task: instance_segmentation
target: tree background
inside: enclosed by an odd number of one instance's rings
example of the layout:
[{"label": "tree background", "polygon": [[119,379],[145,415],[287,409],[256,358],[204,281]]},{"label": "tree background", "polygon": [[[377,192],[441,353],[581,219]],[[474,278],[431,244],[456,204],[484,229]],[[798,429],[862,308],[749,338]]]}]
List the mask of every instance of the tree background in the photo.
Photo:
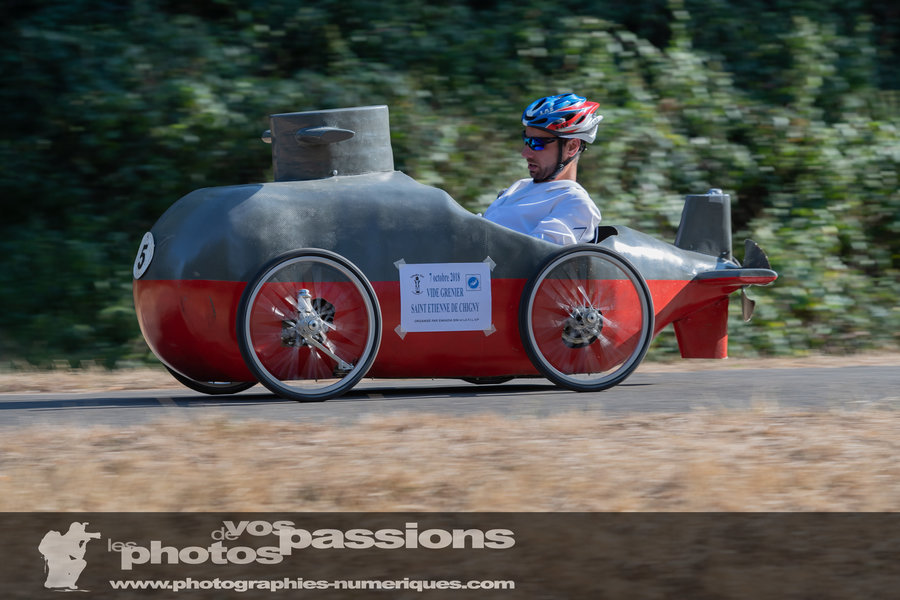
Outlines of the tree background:
[{"label": "tree background", "polygon": [[[897,349],[900,326],[900,193],[897,186],[900,157],[900,6],[892,0],[669,0],[555,2],[528,0],[429,4],[411,0],[197,0],[187,3],[158,0],[9,0],[0,9],[0,110],[3,116],[0,144],[0,366],[102,363],[110,368],[153,361],[137,327],[131,296],[131,267],[141,236],[175,200],[196,188],[271,180],[271,150],[259,140],[271,113],[388,104],[396,168],[421,182],[443,188],[469,210],[482,211],[506,183],[526,175],[520,152],[520,112],[535,97],[572,90],[599,102],[604,117],[598,140],[583,157],[578,176],[610,223],[621,223],[667,240],[673,239],[684,197],[718,186],[731,195],[736,254],[746,236],[760,242],[780,276],[775,286],[750,290],[760,302],[752,324],[742,326],[735,306],[730,331],[731,355],[745,356]],[[655,342],[650,356],[675,353],[674,336],[665,333]]]}]

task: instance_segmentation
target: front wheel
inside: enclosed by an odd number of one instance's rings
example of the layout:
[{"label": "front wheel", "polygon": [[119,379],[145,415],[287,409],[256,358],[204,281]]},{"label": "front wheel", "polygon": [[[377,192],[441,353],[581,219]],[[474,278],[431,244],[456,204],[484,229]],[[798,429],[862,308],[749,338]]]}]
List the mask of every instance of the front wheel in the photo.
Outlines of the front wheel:
[{"label": "front wheel", "polygon": [[543,265],[525,288],[519,309],[519,327],[525,350],[535,367],[548,379],[559,386],[576,391],[599,391],[616,385],[628,377],[641,362],[652,339],[654,316],[651,296],[643,277],[627,260],[611,250],[593,246],[572,246],[554,255]]},{"label": "front wheel", "polygon": [[299,401],[322,401],[344,394],[365,375],[375,358],[381,337],[381,318],[377,298],[371,285],[360,270],[338,254],[320,249],[304,249],[287,253],[268,262],[248,284],[241,298],[237,320],[237,331],[240,350],[248,367],[267,388],[279,396]]}]

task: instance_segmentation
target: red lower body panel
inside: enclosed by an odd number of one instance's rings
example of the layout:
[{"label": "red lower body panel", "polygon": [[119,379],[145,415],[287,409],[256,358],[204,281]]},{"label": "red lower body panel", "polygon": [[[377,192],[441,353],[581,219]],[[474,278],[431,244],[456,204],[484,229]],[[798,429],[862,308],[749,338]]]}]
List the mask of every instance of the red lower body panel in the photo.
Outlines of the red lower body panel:
[{"label": "red lower body panel", "polygon": [[[369,376],[389,378],[448,377],[482,377],[508,375],[536,375],[537,371],[526,355],[518,328],[519,303],[526,281],[522,279],[495,279],[491,281],[493,331],[427,332],[398,332],[401,323],[399,282],[372,282],[383,314],[381,344]],[[243,360],[238,346],[236,328],[238,305],[246,282],[196,280],[135,280],[134,300],[141,329],[145,339],[160,360],[183,375],[199,381],[252,381],[253,377]],[[653,299],[655,315],[654,336],[674,321],[683,356],[698,358],[724,358],[727,350],[727,295],[741,287],[734,285],[696,285],[682,280],[655,280],[647,282]]]}]

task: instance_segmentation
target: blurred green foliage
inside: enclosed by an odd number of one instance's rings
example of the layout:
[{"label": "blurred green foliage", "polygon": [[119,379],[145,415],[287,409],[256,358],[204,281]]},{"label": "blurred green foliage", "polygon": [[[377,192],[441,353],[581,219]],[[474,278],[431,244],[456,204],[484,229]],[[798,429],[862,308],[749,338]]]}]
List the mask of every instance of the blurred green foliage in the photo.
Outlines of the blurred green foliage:
[{"label": "blurred green foliage", "polygon": [[[0,360],[44,365],[56,360],[93,360],[111,366],[149,359],[133,314],[130,268],[141,237],[172,202],[195,188],[271,180],[270,149],[258,140],[273,113],[388,103],[396,167],[426,184],[442,187],[470,210],[482,210],[507,183],[525,175],[518,142],[520,110],[535,97],[570,90],[600,101],[604,118],[598,142],[583,156],[579,175],[608,220],[672,240],[684,196],[718,186],[732,195],[736,247],[749,236],[765,248],[781,277],[773,287],[750,291],[761,301],[752,325],[731,324],[732,355],[854,351],[897,347],[900,327],[900,196],[897,171],[900,160],[900,11],[892,0],[642,0],[631,3],[589,0],[573,4],[530,0],[429,4],[408,0],[202,0],[186,3],[158,0],[104,1],[12,0],[0,8],[0,109],[4,115],[0,145],[0,252]],[[658,354],[675,352],[668,333],[657,342]]]}]

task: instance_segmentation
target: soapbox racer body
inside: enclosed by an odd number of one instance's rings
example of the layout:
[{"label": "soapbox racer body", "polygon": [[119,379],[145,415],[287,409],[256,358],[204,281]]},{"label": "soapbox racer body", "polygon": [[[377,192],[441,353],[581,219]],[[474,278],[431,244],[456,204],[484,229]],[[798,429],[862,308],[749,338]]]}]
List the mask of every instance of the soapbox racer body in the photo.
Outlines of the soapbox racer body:
[{"label": "soapbox racer body", "polygon": [[[684,358],[724,358],[727,354],[728,295],[747,286],[767,284],[778,277],[756,245],[748,241],[743,267],[731,255],[729,199],[718,191],[688,197],[674,245],[623,226],[600,226],[596,243],[562,247],[501,227],[465,210],[444,191],[418,183],[385,163],[385,148],[354,148],[342,148],[369,126],[386,135],[386,106],[272,116],[275,182],[196,190],[175,203],[143,238],[134,267],[134,301],[143,336],[155,354],[183,384],[205,393],[233,393],[260,381],[278,396],[303,401],[325,400],[343,394],[363,378],[461,378],[478,384],[539,375],[576,392],[602,390],[620,383],[639,365],[655,335],[672,323]],[[287,165],[282,143],[292,154],[328,151],[313,164]],[[347,168],[360,153],[370,161]],[[372,125],[373,113],[384,114],[383,123]]]}]

